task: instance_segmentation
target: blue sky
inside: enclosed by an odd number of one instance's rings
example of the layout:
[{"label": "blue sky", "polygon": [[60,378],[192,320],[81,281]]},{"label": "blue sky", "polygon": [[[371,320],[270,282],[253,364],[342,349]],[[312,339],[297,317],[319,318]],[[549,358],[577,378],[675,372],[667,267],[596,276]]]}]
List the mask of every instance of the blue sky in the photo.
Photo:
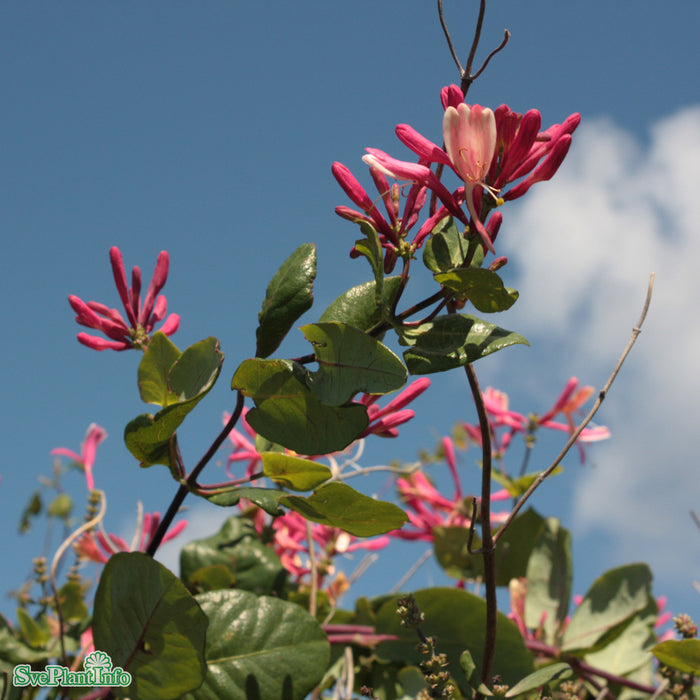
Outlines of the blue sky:
[{"label": "blue sky", "polygon": [[[182,348],[212,334],[218,337],[227,357],[219,384],[183,431],[183,450],[190,464],[205,450],[233,401],[227,384],[238,363],[254,353],[254,329],[265,286],[279,264],[301,242],[314,241],[320,254],[315,303],[318,313],[343,290],[368,278],[366,263],[347,259],[357,231],[332,211],[347,200],[329,173],[332,161],[342,161],[367,184],[361,157],[367,145],[407,158],[392,129],[404,121],[435,141],[441,140],[439,89],[458,78],[439,28],[434,4],[420,0],[349,3],[4,3],[0,9],[1,170],[2,291],[5,327],[0,359],[5,396],[0,497],[4,533],[1,591],[21,583],[42,543],[42,535],[15,536],[19,514],[39,475],[50,473],[52,447],[78,448],[88,425],[96,421],[111,434],[97,455],[96,482],[109,496],[108,528],[127,532],[139,499],[147,510],[165,510],[174,486],[162,469],[139,470],[120,440],[124,424],[143,410],[135,384],[137,353],[96,353],[78,345],[68,294],[118,305],[107,256],[110,246],[119,245],[128,267],[138,263],[149,276],[159,250],[171,253],[168,306],[183,317],[175,342]],[[574,533],[575,589],[579,594],[607,567],[639,559],[652,563],[657,593],[670,595],[670,610],[696,612],[700,606],[691,581],[700,579],[700,537],[687,512],[700,507],[697,449],[697,280],[700,159],[700,105],[696,32],[700,18],[698,2],[572,3],[502,0],[488,7],[479,58],[498,44],[506,27],[513,33],[510,43],[473,87],[468,100],[493,107],[505,101],[515,110],[540,109],[546,126],[578,110],[584,117],[568,159],[555,179],[505,207],[498,251],[511,259],[502,276],[522,297],[498,322],[527,336],[533,347],[507,350],[476,365],[482,382],[509,392],[515,410],[544,412],[570,375],[601,387],[640,313],[649,272],[657,272],[656,297],[638,346],[598,418],[612,429],[614,440],[596,447],[583,468],[573,455],[563,476],[544,486],[534,505],[561,518]],[[398,458],[410,462],[458,420],[473,420],[463,381],[440,377],[416,405],[419,415],[396,442],[374,441],[366,445],[367,465]],[[471,38],[476,3],[446,3],[447,18],[462,57]],[[362,593],[380,592],[396,580],[378,561],[362,583]],[[194,510],[191,537],[224,514]],[[473,452],[460,458],[465,481],[477,489]],[[308,351],[300,333],[293,333],[283,351],[288,357]],[[434,582],[437,572],[428,567],[412,581],[416,587]],[[83,479],[71,473],[65,485],[81,498]],[[427,278],[417,282],[417,295],[428,289]]]}]

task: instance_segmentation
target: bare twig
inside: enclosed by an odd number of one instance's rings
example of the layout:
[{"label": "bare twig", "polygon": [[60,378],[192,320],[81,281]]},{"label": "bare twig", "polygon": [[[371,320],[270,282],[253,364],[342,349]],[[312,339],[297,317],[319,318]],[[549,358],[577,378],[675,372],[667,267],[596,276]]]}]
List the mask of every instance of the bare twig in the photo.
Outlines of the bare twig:
[{"label": "bare twig", "polygon": [[502,41],[497,48],[491,51],[487,57],[479,70],[474,74],[470,76],[470,82],[472,82],[480,76],[482,72],[486,69],[491,59],[505,47],[510,38],[511,34],[507,28],[504,32],[504,37]]},{"label": "bare twig", "polygon": [[433,553],[433,549],[429,547],[419,558],[395,585],[391,588],[390,593],[396,593],[400,591],[403,586],[418,570],[428,559]]},{"label": "bare twig", "polygon": [[472,70],[476,52],[481,38],[486,6],[486,0],[480,0],[479,12],[476,23],[474,34],[465,69],[461,64],[456,51],[444,17],[443,0],[438,0],[438,14],[440,23],[448,45],[449,50],[460,76],[460,86],[465,97],[474,80],[478,78],[486,68],[493,57],[505,47],[511,35],[508,29],[504,30],[504,38],[498,47],[491,51],[479,69],[473,74]]},{"label": "bare twig", "polygon": [[454,48],[454,46],[444,18],[443,8],[443,4],[442,0],[438,0],[438,13],[440,22],[451,54],[461,76],[464,75],[464,69],[461,64]]},{"label": "bare twig", "polygon": [[[472,82],[471,73],[473,63],[478,45],[480,41],[482,27],[485,14],[486,0],[480,0],[480,6],[474,36],[467,61],[466,68],[462,75],[462,80],[469,78],[469,84]],[[466,89],[462,91],[466,94]]]},{"label": "bare twig", "polygon": [[502,526],[494,537],[494,545],[498,541],[526,502],[543,481],[553,472],[576,442],[581,433],[593,418],[599,409],[640,333],[648,311],[652,296],[654,277],[654,272],[650,277],[645,303],[640,317],[627,344],[606,383],[589,413],[578,426],[572,434],[564,447],[551,465],[541,472],[532,484],[521,497]]},{"label": "bare twig", "polygon": [[700,528],[700,519],[696,513],[692,510],[691,509],[690,514],[691,518],[699,530]]},{"label": "bare twig", "polygon": [[83,533],[92,529],[103,519],[106,511],[106,500],[104,492],[97,491],[100,497],[100,510],[92,519],[86,522],[78,528],[60,545],[53,558],[50,570],[50,580],[56,606],[59,628],[59,635],[63,665],[68,665],[63,634],[63,627],[62,608],[58,592],[56,581],[56,574],[59,563],[66,551],[78,537],[80,537]]}]

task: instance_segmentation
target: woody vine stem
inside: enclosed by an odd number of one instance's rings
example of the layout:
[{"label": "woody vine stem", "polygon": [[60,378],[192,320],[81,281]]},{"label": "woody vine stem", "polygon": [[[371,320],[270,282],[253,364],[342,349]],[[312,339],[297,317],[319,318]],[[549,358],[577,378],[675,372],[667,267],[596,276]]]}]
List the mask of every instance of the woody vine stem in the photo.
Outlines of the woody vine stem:
[{"label": "woody vine stem", "polygon": [[[472,364],[465,365],[465,370],[478,417],[482,444],[482,475],[480,520],[482,544],[478,551],[472,551],[471,547],[476,521],[476,500],[474,498],[469,541],[469,553],[480,553],[483,559],[486,612],[486,625],[481,680],[485,684],[490,683],[495,653],[497,630],[496,565],[495,555],[497,542],[526,502],[535,491],[560,463],[597,412],[641,331],[651,300],[654,277],[652,272],[642,313],[629,341],[590,412],[571,435],[565,446],[551,465],[542,471],[530,487],[515,504],[506,521],[496,534],[492,533],[490,518],[491,474],[492,470],[492,450],[490,428],[483,397],[475,370]],[[442,0],[437,0],[438,14],[449,50],[460,74],[461,89],[465,96],[474,80],[480,76],[492,58],[505,47],[511,34],[506,28],[501,44],[489,53],[482,65],[476,72],[472,73],[473,64],[481,36],[487,0],[481,0],[473,38],[465,67],[460,62],[444,17]],[[454,304],[448,303],[449,313],[455,313]],[[441,177],[443,167],[439,166],[436,175]],[[483,700],[483,696],[478,692],[474,700]]]}]

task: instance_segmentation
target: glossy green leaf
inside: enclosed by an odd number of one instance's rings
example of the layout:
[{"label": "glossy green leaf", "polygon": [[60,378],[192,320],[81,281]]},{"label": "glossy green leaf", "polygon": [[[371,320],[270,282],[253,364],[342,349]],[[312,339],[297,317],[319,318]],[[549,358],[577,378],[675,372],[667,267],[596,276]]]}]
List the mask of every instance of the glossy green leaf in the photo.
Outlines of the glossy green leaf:
[{"label": "glossy green leaf", "polygon": [[547,518],[544,522],[528,561],[526,574],[528,585],[525,609],[525,623],[528,628],[538,628],[544,615],[544,629],[548,643],[553,643],[558,629],[567,614],[571,591],[572,574],[571,537],[569,531],[562,527],[556,518]]},{"label": "glossy green leaf", "polygon": [[[453,526],[438,526],[433,529],[434,551],[439,564],[452,578],[469,580],[483,575],[483,557],[479,554],[471,555],[468,550],[469,538],[469,528]],[[478,550],[481,545],[481,541],[479,535],[475,533],[472,542],[472,550]]]},{"label": "glossy green leaf", "polygon": [[493,696],[493,692],[491,692],[485,684],[480,681],[478,670],[469,650],[464,650],[460,656],[459,660],[459,664],[465,676],[467,684],[476,691],[485,696]]},{"label": "glossy green leaf", "polygon": [[128,688],[113,688],[112,692],[119,697],[128,697],[134,700],[150,698],[178,698],[202,684],[206,670],[204,651],[207,626],[207,617],[179,579],[163,566],[145,554],[136,552],[114,554],[105,566],[96,592],[92,628],[95,647],[109,655],[115,667],[119,666],[132,675],[133,680]]},{"label": "glossy green leaf", "polygon": [[506,310],[512,306],[518,298],[518,292],[505,286],[497,273],[487,269],[477,268],[464,268],[442,273],[435,274],[435,280],[461,297],[467,297],[478,311],[485,313],[499,312]]},{"label": "glossy green leaf", "polygon": [[330,658],[330,646],[325,634],[316,620],[298,605],[267,596],[259,597],[249,592],[234,590],[212,592],[198,595],[197,600],[211,621],[207,635],[206,656],[208,671],[202,686],[191,694],[182,696],[187,700],[302,700],[322,679]]},{"label": "glossy green leaf", "polygon": [[375,291],[377,303],[381,303],[383,296],[383,251],[379,237],[373,226],[367,222],[363,222],[359,225],[366,238],[360,239],[355,242],[355,249],[362,255],[367,258],[372,268],[376,284]]},{"label": "glossy green leaf", "polygon": [[169,387],[169,375],[171,367],[181,355],[180,351],[163,332],[155,332],[152,337],[139,364],[137,378],[141,399],[146,403],[164,406],[176,401],[176,397],[172,396]]},{"label": "glossy green leaf", "polygon": [[266,452],[261,455],[263,464],[263,473],[278,484],[295,491],[308,491],[318,486],[333,476],[331,470],[326,466],[313,461],[277,452]]},{"label": "glossy green leaf", "polygon": [[282,360],[251,359],[243,362],[237,370],[232,381],[232,388],[240,390],[255,401],[256,408],[248,412],[246,419],[254,430],[274,443],[280,444],[301,454],[320,455],[342,450],[357,438],[367,426],[369,421],[365,406],[358,404],[334,407],[324,404],[315,397],[307,385],[305,370],[299,365]]},{"label": "glossy green leaf", "polygon": [[290,508],[304,516],[308,520],[339,528],[355,536],[366,537],[382,534],[401,527],[408,519],[405,513],[397,506],[391,503],[376,500],[356,491],[346,484],[333,482],[320,487],[309,498],[298,496],[287,496],[280,499],[280,504]]},{"label": "glossy green leaf", "polygon": [[17,617],[22,636],[29,645],[35,648],[40,648],[45,646],[52,638],[45,615],[38,621],[31,617],[24,608],[17,608]]},{"label": "glossy green leaf", "polygon": [[70,623],[77,622],[84,620],[88,617],[88,611],[84,601],[85,592],[81,584],[76,581],[68,581],[59,589],[59,599],[61,607],[61,614],[64,620]]},{"label": "glossy green leaf", "polygon": [[412,699],[418,697],[420,693],[426,694],[429,689],[424,675],[420,668],[416,666],[406,666],[397,671],[397,679],[405,692],[407,697]]},{"label": "glossy green leaf", "polygon": [[46,660],[49,656],[60,654],[60,648],[40,649],[34,649],[18,639],[16,630],[11,627],[4,617],[0,615],[0,669],[4,669],[11,672],[13,666],[17,664],[32,663],[40,662]]},{"label": "glossy green leaf", "polygon": [[[468,648],[478,669],[482,667],[486,607],[483,599],[461,589],[436,587],[418,591],[413,594],[419,607],[425,618],[421,628],[425,635],[436,637],[439,652],[446,653],[449,661],[448,671],[458,684],[462,693],[469,693],[468,681],[458,661],[463,651]],[[517,626],[502,613],[498,613],[496,646],[493,673],[501,676],[503,683],[512,685],[533,671],[533,657],[527,649]],[[376,632],[383,634],[395,634],[400,638],[395,641],[382,642],[377,648],[377,656],[381,659],[401,663],[418,663],[424,659],[416,649],[418,638],[415,630],[403,627],[396,612],[396,597],[392,597],[381,606],[377,613]]]},{"label": "glossy green leaf", "polygon": [[[347,324],[366,332],[383,320],[383,305],[377,301],[376,282],[373,280],[353,287],[342,294],[324,311],[319,320],[320,323],[339,322]],[[392,276],[384,278],[384,305],[391,306],[400,288],[401,276]]]},{"label": "glossy green leaf", "polygon": [[610,570],[595,581],[572,616],[564,632],[562,650],[569,651],[592,648],[607,634],[647,606],[650,595],[652,577],[648,565],[639,563],[625,566]]},{"label": "glossy green leaf", "polygon": [[31,496],[27,504],[23,510],[20,518],[19,531],[24,534],[30,530],[32,519],[41,514],[43,506],[40,491],[35,491]]},{"label": "glossy green leaf", "polygon": [[562,681],[570,677],[573,672],[569,664],[561,662],[542,667],[524,678],[506,692],[505,697],[514,697],[537,689],[546,684],[556,681]]},{"label": "glossy green leaf", "polygon": [[518,514],[504,534],[499,538],[496,557],[497,561],[496,582],[498,586],[507,586],[512,578],[523,578],[527,576],[528,562],[531,554],[545,525],[545,519],[533,509],[530,508]]},{"label": "glossy green leaf", "polygon": [[279,268],[268,285],[265,298],[258,316],[259,325],[256,331],[256,357],[265,358],[275,351],[297,319],[313,305],[313,282],[316,276],[316,249],[314,244],[308,243],[298,247]]},{"label": "glossy green leaf", "polygon": [[200,568],[193,572],[188,579],[188,587],[190,591],[196,594],[216,590],[223,590],[235,588],[236,581],[234,575],[227,566],[220,564],[215,564]]},{"label": "glossy green leaf", "polygon": [[458,230],[452,217],[446,217],[440,221],[434,229],[432,234],[425,243],[423,254],[423,262],[428,269],[435,273],[445,272],[460,267],[466,258],[469,244]]},{"label": "glossy green leaf", "polygon": [[403,332],[402,342],[411,346],[403,355],[410,374],[427,374],[449,370],[473,362],[492,353],[514,344],[522,344],[529,345],[528,341],[520,335],[469,315],[452,314],[438,317],[432,321]]},{"label": "glossy green leaf", "polygon": [[309,384],[314,395],[325,404],[336,406],[346,404],[356,393],[382,394],[399,389],[404,385],[407,375],[406,368],[398,357],[378,340],[351,326],[339,323],[322,323],[302,326],[301,330],[312,345],[320,369],[309,376]]},{"label": "glossy green leaf", "polygon": [[669,640],[656,645],[651,650],[654,655],[660,662],[681,672],[700,676],[700,639],[685,639],[683,640]]},{"label": "glossy green leaf", "polygon": [[130,421],[125,428],[124,438],[126,446],[142,467],[148,467],[158,463],[174,468],[171,462],[170,446],[171,438],[187,416],[212,388],[218,377],[224,357],[219,348],[219,344],[216,338],[210,337],[195,344],[185,350],[170,368],[167,379],[168,405],[155,414],[143,414]]},{"label": "glossy green leaf", "polygon": [[286,573],[273,549],[262,543],[259,539],[252,522],[246,518],[233,516],[223,524],[219,532],[212,536],[190,542],[182,550],[180,556],[181,579],[191,587],[191,578],[202,568],[219,565],[225,566],[233,575],[235,587],[261,594],[279,593],[283,588],[286,577]]},{"label": "glossy green leaf", "polygon": [[238,505],[241,498],[248,500],[257,505],[271,515],[280,515],[284,512],[279,506],[279,499],[287,493],[278,489],[255,487],[234,487],[209,495],[203,496],[212,503],[219,506],[228,507]]},{"label": "glossy green leaf", "polygon": [[650,598],[647,608],[643,611],[634,615],[628,623],[623,623],[621,632],[611,636],[601,648],[585,655],[584,660],[595,668],[615,675],[624,676],[649,664],[652,659],[651,651],[657,639],[654,630],[658,612],[656,601]]},{"label": "glossy green leaf", "polygon": [[211,389],[217,379],[225,356],[219,351],[219,341],[213,337],[209,337],[187,348],[171,367],[168,378],[168,384],[170,392],[175,398],[174,402],[180,403],[202,397]]}]

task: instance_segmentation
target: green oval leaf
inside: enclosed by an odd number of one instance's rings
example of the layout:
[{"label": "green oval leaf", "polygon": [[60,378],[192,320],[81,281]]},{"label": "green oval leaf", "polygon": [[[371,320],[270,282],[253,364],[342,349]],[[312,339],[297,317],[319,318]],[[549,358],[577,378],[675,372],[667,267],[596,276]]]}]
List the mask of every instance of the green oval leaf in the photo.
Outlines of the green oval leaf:
[{"label": "green oval leaf", "polygon": [[330,645],[318,622],[300,606],[275,598],[264,596],[260,597],[244,591],[220,591],[198,595],[197,600],[210,619],[206,648],[207,674],[201,687],[185,697],[189,700],[253,700],[302,700],[322,679],[330,659]]},{"label": "green oval leaf", "polygon": [[183,548],[180,555],[181,579],[192,588],[192,577],[203,568],[219,565],[225,566],[231,573],[234,579],[235,587],[261,594],[280,593],[286,578],[286,573],[273,549],[261,542],[253,525],[249,519],[232,516],[223,525],[219,532],[207,538],[192,541]]},{"label": "green oval leaf", "polygon": [[247,499],[264,510],[271,515],[280,515],[285,512],[278,505],[280,497],[286,495],[286,492],[278,489],[255,487],[234,487],[211,494],[199,494],[217,506],[228,507],[238,505],[241,498]]},{"label": "green oval leaf", "polygon": [[133,680],[129,688],[113,688],[112,692],[121,697],[170,699],[182,697],[185,693],[199,687],[206,672],[204,652],[207,618],[181,581],[163,566],[142,552],[114,554],[104,568],[96,594],[92,627],[95,647],[109,654],[115,667],[120,666],[132,675]]},{"label": "green oval leaf", "polygon": [[197,398],[201,398],[212,388],[218,377],[225,356],[220,352],[218,339],[209,337],[187,348],[173,364],[168,375],[168,384],[170,392],[175,398],[175,402],[180,403]]},{"label": "green oval leaf", "polygon": [[614,629],[612,634],[598,644],[598,649],[585,655],[584,660],[591,666],[601,671],[620,676],[628,676],[643,669],[649,669],[652,659],[651,650],[657,640],[654,628],[658,615],[658,608],[655,600],[650,597],[649,603],[645,609]]},{"label": "green oval leaf", "polygon": [[263,473],[277,483],[287,488],[298,491],[305,491],[313,489],[332,477],[332,471],[326,466],[313,461],[277,452],[266,452],[261,455],[263,463]]},{"label": "green oval leaf", "polygon": [[[498,586],[508,586],[512,578],[523,578],[527,577],[528,562],[531,554],[542,532],[545,522],[544,518],[533,509],[530,508],[516,516],[511,525],[499,539],[497,553],[498,565],[496,575],[496,582]],[[535,625],[539,625],[539,617]]]},{"label": "green oval leaf", "polygon": [[514,686],[507,691],[505,697],[514,697],[536,689],[553,681],[560,681],[569,678],[573,672],[568,663],[559,662],[544,667],[525,677]]},{"label": "green oval leaf", "polygon": [[436,281],[459,295],[468,298],[477,310],[484,313],[492,313],[506,310],[512,306],[518,298],[518,292],[505,286],[497,273],[487,269],[477,268],[463,268],[433,275]]},{"label": "green oval leaf", "polygon": [[440,316],[430,322],[422,324],[416,328],[402,331],[402,343],[413,346],[403,353],[410,374],[427,374],[445,371],[474,362],[492,353],[514,344],[522,344],[529,345],[528,341],[520,335],[469,315],[451,314],[444,316]]},{"label": "green oval leaf", "polygon": [[396,505],[386,502],[376,500],[356,491],[346,484],[332,482],[321,487],[308,498],[297,496],[287,496],[280,499],[280,504],[290,508],[299,513],[308,520],[339,528],[355,536],[366,537],[382,534],[400,528],[408,519],[405,513]]},{"label": "green oval leaf", "polygon": [[[319,320],[320,323],[339,322],[347,324],[366,332],[383,320],[382,304],[377,302],[376,281],[373,280],[353,287],[342,294],[324,311]],[[384,277],[384,306],[391,306],[400,288],[401,276]]]},{"label": "green oval leaf", "polygon": [[300,454],[320,455],[342,450],[357,438],[367,426],[369,421],[366,409],[363,405],[329,406],[322,403],[311,391],[305,382],[306,372],[301,366],[282,360],[263,360],[258,358],[244,361],[237,370],[232,380],[232,388],[240,390],[255,401],[256,408],[248,412],[246,418],[250,426],[258,433],[272,442],[284,446]]},{"label": "green oval leaf", "polygon": [[651,650],[658,660],[662,663],[684,673],[689,673],[697,676],[700,675],[700,640],[696,639],[686,639],[682,640],[669,640],[656,645]]},{"label": "green oval leaf", "polygon": [[296,320],[313,305],[313,282],[316,276],[316,249],[314,244],[308,243],[300,245],[279,268],[268,285],[265,298],[258,316],[259,325],[256,331],[256,357],[267,357],[276,350]]},{"label": "green oval leaf", "polygon": [[[219,349],[219,343],[216,338],[210,337],[195,344],[184,351],[169,369],[165,388],[167,395],[164,399],[165,407],[155,414],[142,414],[130,422],[125,429],[124,439],[127,447],[134,457],[139,460],[141,467],[147,467],[157,464],[162,464],[174,469],[170,453],[170,442],[173,435],[187,416],[212,388],[219,375],[224,356]],[[151,383],[149,392],[156,392]],[[154,393],[149,394],[153,399]],[[162,353],[158,357],[165,357]]]},{"label": "green oval leaf", "polygon": [[423,262],[428,269],[435,273],[445,272],[460,267],[466,258],[469,244],[458,230],[452,217],[447,217],[439,222],[426,242],[423,253]]},{"label": "green oval leaf", "polygon": [[399,389],[404,385],[407,375],[406,368],[396,355],[379,341],[354,327],[339,323],[320,323],[302,326],[301,330],[313,347],[319,370],[310,374],[309,381],[312,392],[321,401],[332,406],[338,406],[347,403],[356,393],[382,394]]},{"label": "green oval leaf", "polygon": [[383,249],[377,231],[370,223],[364,221],[360,223],[361,230],[366,238],[355,241],[355,247],[356,251],[367,258],[372,268],[377,286],[376,290],[378,302],[383,298]]},{"label": "green oval leaf", "polygon": [[[562,527],[556,518],[546,518],[542,524],[536,541],[528,560],[526,577],[528,582],[525,610],[525,624],[530,628],[538,628],[545,613],[543,625],[548,643],[554,643],[557,630],[562,625],[568,610],[571,592],[572,572],[571,539],[569,531]],[[537,518],[531,518],[533,530],[537,527]]]},{"label": "green oval leaf", "polygon": [[[425,619],[421,626],[424,635],[436,637],[439,653],[446,653],[449,663],[446,669],[458,684],[462,693],[470,693],[468,681],[458,661],[464,649],[469,649],[477,668],[482,668],[486,605],[483,599],[463,590],[437,587],[418,591],[413,594]],[[513,685],[534,670],[533,659],[516,625],[499,611],[497,621],[497,637],[493,673],[501,676],[503,684]],[[416,648],[418,640],[415,630],[403,627],[396,612],[396,597],[392,596],[379,608],[376,618],[376,632],[380,634],[395,634],[400,638],[395,641],[381,642],[376,651],[378,658],[405,664],[416,663],[425,660]]]},{"label": "green oval leaf", "polygon": [[151,338],[139,364],[137,378],[141,399],[146,403],[154,404],[162,406],[168,405],[174,397],[171,396],[168,380],[170,370],[175,361],[181,356],[181,352],[163,332],[156,332]]},{"label": "green oval leaf", "polygon": [[647,606],[650,596],[652,576],[647,565],[639,563],[616,568],[607,572],[595,581],[574,613],[564,633],[562,649],[567,651],[591,648],[614,628],[628,620]]},{"label": "green oval leaf", "polygon": [[[459,579],[473,579],[483,575],[483,557],[479,554],[475,555],[469,554],[469,528],[453,526],[436,526],[433,530],[435,556],[441,566],[449,576]],[[474,533],[472,543],[472,551],[476,550],[482,545],[479,535]]]}]

